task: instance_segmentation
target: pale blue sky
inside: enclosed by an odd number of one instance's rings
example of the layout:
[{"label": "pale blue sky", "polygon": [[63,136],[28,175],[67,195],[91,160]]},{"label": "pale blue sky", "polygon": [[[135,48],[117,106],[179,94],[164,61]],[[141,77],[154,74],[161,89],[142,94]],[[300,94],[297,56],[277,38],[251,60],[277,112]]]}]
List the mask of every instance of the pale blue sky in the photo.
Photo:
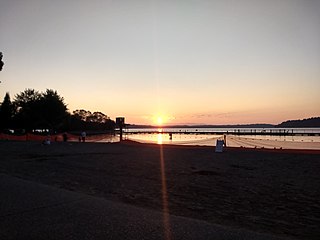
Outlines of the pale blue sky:
[{"label": "pale blue sky", "polygon": [[211,124],[268,122],[276,123],[289,119],[320,116],[320,0],[288,0],[252,1],[248,0],[228,1],[176,1],[152,1],[142,0],[138,1],[66,0],[0,0],[0,49],[4,54],[5,67],[0,74],[0,99],[8,91],[12,97],[26,88],[33,88],[42,92],[47,88],[54,89],[63,96],[71,111],[82,108],[93,111],[101,111],[113,118],[122,114],[130,123],[151,123],[155,117],[161,114],[167,123],[204,123]]}]

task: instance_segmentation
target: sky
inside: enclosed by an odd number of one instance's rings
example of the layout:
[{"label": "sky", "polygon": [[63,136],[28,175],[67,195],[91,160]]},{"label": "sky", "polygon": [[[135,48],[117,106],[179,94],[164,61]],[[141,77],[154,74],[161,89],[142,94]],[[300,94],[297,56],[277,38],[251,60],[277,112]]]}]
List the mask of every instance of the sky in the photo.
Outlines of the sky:
[{"label": "sky", "polygon": [[5,92],[9,92],[12,100],[16,94],[30,88],[43,92],[47,89],[56,90],[64,99],[70,112],[79,109],[102,112],[114,119],[119,116],[125,117],[126,123],[139,124],[230,124],[265,123],[277,124],[290,119],[299,119],[320,116],[320,1],[316,0],[165,0],[54,0],[0,0],[0,50],[3,54],[4,67],[0,74],[0,101],[4,98]]}]

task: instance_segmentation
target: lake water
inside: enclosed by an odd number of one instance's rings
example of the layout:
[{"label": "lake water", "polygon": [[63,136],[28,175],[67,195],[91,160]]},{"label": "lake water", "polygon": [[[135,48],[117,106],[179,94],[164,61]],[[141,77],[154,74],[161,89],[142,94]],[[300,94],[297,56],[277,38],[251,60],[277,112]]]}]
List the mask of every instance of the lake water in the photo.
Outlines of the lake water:
[{"label": "lake water", "polygon": [[[161,128],[157,129],[153,128],[137,128],[135,129],[125,129],[124,138],[127,139],[144,143],[172,144],[183,145],[192,145],[215,146],[218,139],[224,139],[224,133],[227,133],[227,146],[236,147],[270,148],[297,149],[320,149],[320,128],[241,128]],[[285,133],[288,135],[282,135],[278,136],[269,134],[278,133]],[[238,133],[246,133],[246,135],[238,135]],[[257,135],[254,133],[263,133],[263,135]],[[172,133],[171,137],[169,133]]]}]

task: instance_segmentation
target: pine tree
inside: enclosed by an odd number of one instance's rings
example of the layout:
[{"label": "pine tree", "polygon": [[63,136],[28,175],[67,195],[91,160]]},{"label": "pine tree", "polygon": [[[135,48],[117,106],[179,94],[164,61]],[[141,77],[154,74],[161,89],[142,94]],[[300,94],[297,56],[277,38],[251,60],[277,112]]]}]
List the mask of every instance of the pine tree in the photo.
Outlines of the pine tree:
[{"label": "pine tree", "polygon": [[11,102],[9,93],[7,92],[1,105],[0,112],[0,129],[7,129],[11,127],[12,125],[12,120],[14,112],[14,108],[12,102]]}]

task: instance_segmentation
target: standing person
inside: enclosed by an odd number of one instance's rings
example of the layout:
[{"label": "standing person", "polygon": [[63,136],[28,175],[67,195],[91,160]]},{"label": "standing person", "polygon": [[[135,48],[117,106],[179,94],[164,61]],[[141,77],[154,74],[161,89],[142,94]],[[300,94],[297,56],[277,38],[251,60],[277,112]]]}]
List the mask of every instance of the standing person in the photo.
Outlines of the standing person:
[{"label": "standing person", "polygon": [[51,139],[50,135],[46,135],[48,136],[44,139],[46,140],[43,140],[42,144],[45,145],[50,145],[51,143]]},{"label": "standing person", "polygon": [[86,136],[86,132],[84,131],[82,131],[81,136],[82,142],[85,142]]},{"label": "standing person", "polygon": [[66,132],[64,133],[63,134],[63,141],[66,142],[67,142],[68,137]]}]

